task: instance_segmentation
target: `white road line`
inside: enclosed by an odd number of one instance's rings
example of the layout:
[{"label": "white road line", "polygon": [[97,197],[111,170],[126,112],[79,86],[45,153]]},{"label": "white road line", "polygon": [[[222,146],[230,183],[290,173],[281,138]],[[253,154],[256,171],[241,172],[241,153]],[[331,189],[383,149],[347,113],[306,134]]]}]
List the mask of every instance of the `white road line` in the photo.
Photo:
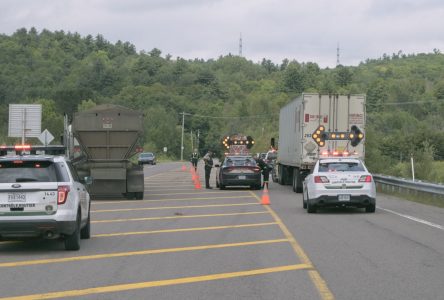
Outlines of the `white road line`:
[{"label": "white road line", "polygon": [[383,208],[378,206],[377,208],[399,216],[422,224],[426,225],[442,230],[444,230],[444,226],[439,225],[425,220],[421,219],[408,215],[402,214],[392,210]]}]

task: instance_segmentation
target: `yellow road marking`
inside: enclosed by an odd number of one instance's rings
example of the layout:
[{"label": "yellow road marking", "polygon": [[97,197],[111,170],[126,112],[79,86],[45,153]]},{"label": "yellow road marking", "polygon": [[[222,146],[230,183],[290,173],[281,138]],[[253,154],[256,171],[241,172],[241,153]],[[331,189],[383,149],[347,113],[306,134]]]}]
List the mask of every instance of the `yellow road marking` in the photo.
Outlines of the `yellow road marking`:
[{"label": "yellow road marking", "polygon": [[191,195],[210,194],[227,194],[240,193],[244,193],[242,194],[248,193],[248,191],[244,191],[240,190],[241,191],[207,191],[209,192],[202,191],[198,191],[191,193],[167,193],[153,194],[149,193],[148,196],[160,196],[179,195]]},{"label": "yellow road marking", "polygon": [[150,281],[135,283],[106,286],[85,289],[71,290],[41,294],[37,294],[13,297],[0,298],[0,300],[23,300],[46,299],[50,299],[68,297],[72,297],[106,293],[117,292],[155,287],[202,282],[233,278],[267,274],[280,272],[300,270],[309,270],[312,266],[304,264],[298,264],[294,265],[290,265],[266,268],[249,270],[245,271],[226,273],[220,273],[208,275],[190,277],[186,277],[171,279],[154,281]]},{"label": "yellow road marking", "polygon": [[137,251],[127,252],[123,252],[82,256],[60,258],[48,259],[34,260],[14,262],[0,263],[0,268],[5,267],[14,267],[36,265],[69,262],[112,258],[117,257],[121,257],[145,255],[192,251],[237,247],[270,244],[288,242],[288,239],[276,239],[274,240],[262,240],[246,242],[222,244],[216,244],[196,246],[173,248],[157,249]]},{"label": "yellow road marking", "polygon": [[101,234],[93,235],[92,238],[104,237],[125,236],[150,234],[165,233],[184,232],[199,231],[216,230],[234,228],[244,228],[253,227],[268,226],[277,225],[277,222],[268,222],[266,223],[255,223],[251,224],[231,225],[222,226],[202,227],[188,228],[168,229],[148,231],[130,232],[115,233]]},{"label": "yellow road marking", "polygon": [[214,197],[207,197],[187,198],[179,198],[159,199],[154,199],[148,200],[150,199],[142,200],[137,200],[117,201],[107,201],[96,203],[96,205],[107,204],[119,204],[124,203],[122,204],[133,203],[146,203],[151,202],[176,201],[197,200],[202,200],[223,199],[227,199],[248,198],[254,198],[250,195],[246,195],[244,196],[234,196]]},{"label": "yellow road marking", "polygon": [[109,223],[118,222],[139,221],[159,220],[168,219],[193,218],[215,217],[230,216],[248,215],[261,214],[268,214],[268,212],[266,211],[259,211],[255,212],[234,213],[216,214],[209,214],[187,215],[172,216],[160,217],[154,217],[138,218],[116,219],[101,220],[91,221],[91,223]]},{"label": "yellow road marking", "polygon": [[91,210],[92,213],[114,212],[132,211],[151,210],[175,209],[199,208],[218,207],[240,206],[256,205],[260,204],[256,202],[251,202],[253,203],[245,203],[225,204],[203,205],[182,206],[162,207],[156,207],[140,208],[122,209],[118,209],[96,210]]},{"label": "yellow road marking", "polygon": [[5,244],[10,244],[21,243],[24,241],[2,241],[1,240],[0,245]]},{"label": "yellow road marking", "polygon": [[193,183],[191,182],[188,184],[184,184],[168,185],[145,185],[145,189],[146,189],[150,190],[148,189],[152,187],[163,188],[167,188],[182,187],[186,187],[191,186],[189,187],[194,187]]},{"label": "yellow road marking", "polygon": [[[302,248],[285,225],[276,213],[269,206],[265,206],[275,220],[277,224],[283,232],[285,236],[289,241],[296,254],[303,264],[310,266],[311,271],[309,273],[311,279],[323,300],[331,300],[335,299],[332,293],[329,289],[326,283],[322,278],[318,271],[314,268],[312,263]],[[260,203],[261,199],[257,195],[250,191],[250,192]]]}]

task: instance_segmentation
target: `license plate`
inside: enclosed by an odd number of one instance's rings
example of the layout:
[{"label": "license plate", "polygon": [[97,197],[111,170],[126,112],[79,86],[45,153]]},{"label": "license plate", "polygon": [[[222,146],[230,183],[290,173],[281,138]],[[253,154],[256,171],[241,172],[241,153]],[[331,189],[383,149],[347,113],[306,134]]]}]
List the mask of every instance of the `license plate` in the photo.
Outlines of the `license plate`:
[{"label": "license plate", "polygon": [[245,175],[242,175],[238,176],[238,179],[243,180],[247,179],[246,178],[246,176]]},{"label": "license plate", "polygon": [[338,195],[338,200],[341,201],[350,201],[350,195],[346,194],[340,194],[342,195]]},{"label": "license plate", "polygon": [[8,202],[26,202],[26,193],[8,193]]}]

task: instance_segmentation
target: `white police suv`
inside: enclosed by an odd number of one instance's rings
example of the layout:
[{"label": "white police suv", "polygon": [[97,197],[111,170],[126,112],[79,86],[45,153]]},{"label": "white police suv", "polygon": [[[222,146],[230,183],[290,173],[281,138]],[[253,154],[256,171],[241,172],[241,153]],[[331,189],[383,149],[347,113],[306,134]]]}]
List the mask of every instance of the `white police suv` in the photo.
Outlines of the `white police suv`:
[{"label": "white police suv", "polygon": [[306,208],[308,213],[314,213],[319,207],[352,207],[365,208],[366,212],[375,212],[376,202],[376,189],[373,177],[368,171],[364,164],[361,160],[356,158],[336,157],[330,158],[320,158],[315,165],[311,174],[306,177],[303,183],[303,207]]},{"label": "white police suv", "polygon": [[80,246],[80,239],[90,239],[90,198],[86,185],[90,178],[80,179],[70,162],[62,156],[38,155],[15,155],[0,157],[0,240],[19,240],[38,237],[49,239],[63,238],[66,250],[78,250]]}]

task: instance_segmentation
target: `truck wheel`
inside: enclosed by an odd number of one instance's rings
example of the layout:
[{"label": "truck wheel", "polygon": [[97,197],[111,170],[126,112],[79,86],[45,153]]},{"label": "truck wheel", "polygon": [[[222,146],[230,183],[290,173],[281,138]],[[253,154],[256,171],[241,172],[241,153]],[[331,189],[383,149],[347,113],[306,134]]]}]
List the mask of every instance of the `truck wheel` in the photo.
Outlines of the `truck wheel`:
[{"label": "truck wheel", "polygon": [[75,230],[71,235],[67,235],[65,238],[64,242],[65,244],[65,249],[68,250],[75,251],[80,249],[80,222],[81,218],[80,216],[80,212],[78,212],[77,215],[76,222],[76,226]]},{"label": "truck wheel", "polygon": [[279,166],[278,171],[278,182],[280,185],[284,185],[283,176],[283,170],[282,166]]},{"label": "truck wheel", "polygon": [[131,200],[135,197],[135,193],[129,192],[128,192],[124,194],[125,198],[129,200]]},{"label": "truck wheel", "polygon": [[297,176],[298,172],[297,169],[294,169],[293,171],[292,182],[292,186],[293,192],[297,192],[297,178],[298,174]]},{"label": "truck wheel", "polygon": [[135,194],[135,198],[138,200],[143,200],[144,194],[143,192],[136,192]]}]

